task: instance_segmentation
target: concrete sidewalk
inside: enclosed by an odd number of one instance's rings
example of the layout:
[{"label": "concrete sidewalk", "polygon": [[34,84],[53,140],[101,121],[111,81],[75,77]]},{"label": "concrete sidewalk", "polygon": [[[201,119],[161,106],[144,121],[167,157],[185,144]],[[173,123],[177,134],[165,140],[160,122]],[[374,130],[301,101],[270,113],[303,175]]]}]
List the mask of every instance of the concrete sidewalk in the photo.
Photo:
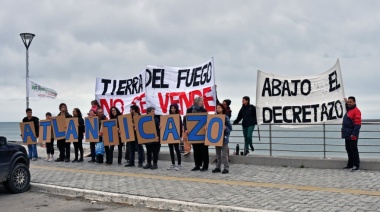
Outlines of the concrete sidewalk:
[{"label": "concrete sidewalk", "polygon": [[[186,162],[182,163],[183,171],[165,170],[171,163],[167,161],[159,161],[157,170],[145,170],[137,167],[129,168],[115,164],[111,166],[96,164],[89,164],[86,159],[84,163],[46,162],[41,159],[37,161],[31,161],[32,190],[68,196],[79,196],[87,199],[100,201],[117,202],[166,210],[185,211],[321,211],[380,211],[380,171],[363,171],[353,172],[337,169],[294,168],[237,164],[230,164],[230,174],[211,173],[215,165],[210,165],[208,172],[190,171],[194,163]],[[46,155],[45,149],[39,147],[39,156]]]}]

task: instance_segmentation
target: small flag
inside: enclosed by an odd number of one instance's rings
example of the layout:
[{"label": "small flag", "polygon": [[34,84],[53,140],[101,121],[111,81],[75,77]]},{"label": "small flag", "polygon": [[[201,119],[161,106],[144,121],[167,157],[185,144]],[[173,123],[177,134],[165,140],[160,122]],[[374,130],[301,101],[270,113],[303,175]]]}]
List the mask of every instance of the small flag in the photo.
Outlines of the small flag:
[{"label": "small flag", "polygon": [[29,79],[28,78],[27,85],[27,97],[32,97],[50,99],[55,99],[57,96],[57,92],[54,90],[50,88],[45,87]]}]

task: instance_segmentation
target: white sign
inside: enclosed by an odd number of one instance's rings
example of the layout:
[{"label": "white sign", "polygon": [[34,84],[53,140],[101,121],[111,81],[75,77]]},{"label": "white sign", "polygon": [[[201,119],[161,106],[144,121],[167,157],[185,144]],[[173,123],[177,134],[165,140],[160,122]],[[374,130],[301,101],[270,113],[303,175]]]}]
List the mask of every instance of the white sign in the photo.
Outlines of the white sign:
[{"label": "white sign", "polygon": [[57,96],[57,92],[54,90],[50,88],[45,87],[33,81],[28,78],[27,81],[27,97],[32,97],[48,99],[55,99]]},{"label": "white sign", "polygon": [[209,112],[215,111],[216,101],[214,89],[215,81],[214,66],[212,58],[211,60],[199,65],[188,67],[178,67],[156,66],[148,66],[145,72],[145,81],[146,86],[145,90],[146,94],[146,102],[147,106],[155,106],[156,110],[155,111],[157,115],[169,114],[170,105],[176,103],[179,107],[181,116],[185,114],[186,109],[192,106],[195,97],[200,96],[204,97],[204,108]]},{"label": "white sign", "polygon": [[335,123],[340,122],[345,113],[344,90],[343,82],[339,63],[339,59],[332,68],[325,72],[318,75],[299,77],[287,77],[258,71],[257,81],[256,96],[257,120],[259,124],[267,123],[279,125],[284,124],[288,127],[305,127],[306,124],[323,123]]},{"label": "white sign", "polygon": [[112,106],[116,106],[122,114],[125,113],[129,113],[129,109],[131,105],[138,105],[142,113],[146,113],[145,99],[144,84],[144,71],[138,75],[131,78],[125,79],[96,78],[96,84],[95,93],[96,99],[102,107],[105,115],[107,116],[109,110]]}]

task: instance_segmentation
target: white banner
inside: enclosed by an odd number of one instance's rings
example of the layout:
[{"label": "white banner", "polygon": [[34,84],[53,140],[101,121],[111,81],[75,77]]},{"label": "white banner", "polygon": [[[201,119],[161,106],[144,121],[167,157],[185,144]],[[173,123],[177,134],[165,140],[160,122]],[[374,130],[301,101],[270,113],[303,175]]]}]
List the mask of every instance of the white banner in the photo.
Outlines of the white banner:
[{"label": "white banner", "polygon": [[174,103],[178,104],[180,110],[180,114],[184,115],[186,109],[193,105],[193,101],[195,97],[200,96],[204,97],[204,108],[209,112],[214,112],[216,103],[214,88],[215,84],[214,64],[212,59],[199,65],[188,67],[178,67],[156,66],[148,66],[145,72],[145,78],[146,86],[145,90],[146,94],[146,102],[147,106],[155,106],[156,110],[155,111],[157,115],[169,114],[170,105]]},{"label": "white banner", "polygon": [[144,76],[143,78],[144,71],[136,76],[128,79],[120,79],[98,78],[96,80],[96,84],[95,93],[96,99],[102,107],[106,116],[108,116],[108,112],[111,107],[115,106],[123,113],[129,113],[130,106],[134,104],[138,106],[143,114],[146,112],[145,98],[144,85]]},{"label": "white banner", "polygon": [[339,59],[332,68],[321,74],[313,76],[295,77],[287,77],[258,71],[257,81],[256,96],[257,120],[259,125],[265,123],[278,125],[287,124],[282,127],[304,127],[308,124],[321,123],[335,123],[340,122],[345,113],[344,90],[343,82],[339,63]]},{"label": "white banner", "polygon": [[32,97],[48,99],[55,99],[57,96],[57,92],[54,90],[50,88],[45,87],[33,81],[28,78],[27,83],[27,97]]}]

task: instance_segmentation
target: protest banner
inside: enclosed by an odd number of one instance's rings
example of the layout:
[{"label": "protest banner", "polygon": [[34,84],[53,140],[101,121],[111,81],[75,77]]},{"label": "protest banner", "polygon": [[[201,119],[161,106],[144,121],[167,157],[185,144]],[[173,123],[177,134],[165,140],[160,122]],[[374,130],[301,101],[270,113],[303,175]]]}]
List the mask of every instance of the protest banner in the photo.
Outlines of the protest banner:
[{"label": "protest banner", "polygon": [[206,132],[205,128],[207,121],[207,113],[190,113],[192,114],[188,114],[183,118],[187,121],[184,121],[185,127],[187,129],[188,135],[188,142],[193,144],[196,143],[204,143],[205,141],[205,136]]},{"label": "protest banner", "polygon": [[66,124],[66,119],[65,115],[60,115],[52,118],[52,122],[54,138],[57,140],[65,139],[66,137],[66,128],[65,130]]},{"label": "protest banner", "polygon": [[205,145],[212,146],[219,146],[219,147],[223,146],[224,136],[225,119],[225,115],[223,114],[209,114],[207,117],[206,132],[205,141]]},{"label": "protest banner", "polygon": [[51,120],[40,120],[39,129],[39,137],[38,141],[41,142],[49,143],[51,142],[52,134],[52,127]]},{"label": "protest banner", "polygon": [[67,143],[72,142],[78,142],[78,126],[79,128],[78,118],[76,117],[74,118],[66,118],[66,123],[65,121],[66,127],[66,141]]},{"label": "protest banner", "polygon": [[174,103],[179,105],[180,114],[184,115],[187,108],[191,106],[195,97],[200,96],[204,97],[204,107],[209,112],[215,112],[216,99],[214,90],[215,86],[215,77],[213,59],[199,65],[188,67],[149,66],[147,67],[145,73],[145,90],[146,106],[156,106],[155,114],[162,115],[168,114],[170,109],[169,106]]},{"label": "protest banner", "polygon": [[179,114],[175,114],[171,115],[164,115],[160,116],[160,124],[162,127],[160,131],[160,134],[161,144],[173,144],[180,143],[180,126],[180,120],[181,118]]},{"label": "protest banner", "polygon": [[115,119],[112,119],[108,120],[103,120],[101,121],[102,125],[103,138],[104,146],[112,146],[119,145],[119,136],[117,124],[117,120]]},{"label": "protest banner", "polygon": [[97,100],[101,106],[105,115],[108,116],[110,108],[113,106],[117,107],[121,112],[122,114],[128,112],[131,105],[136,105],[140,107],[141,113],[146,113],[144,86],[144,71],[136,76],[126,79],[97,78],[96,81],[95,96]]},{"label": "protest banner", "polygon": [[285,127],[292,127],[292,128],[309,126],[306,124],[325,123],[339,123],[345,113],[344,90],[340,66],[338,60],[334,66],[326,72],[316,75],[300,77],[287,77],[269,73],[258,71],[257,79],[256,98],[257,118],[258,124],[276,124]]},{"label": "protest banner", "polygon": [[133,116],[133,120],[135,124],[138,143],[141,144],[153,142],[158,142],[158,137],[156,129],[156,125],[155,123],[154,116],[148,114],[146,115]]},{"label": "protest banner", "polygon": [[133,126],[133,122],[132,115],[130,114],[126,114],[124,115],[120,115],[119,114],[118,119],[120,134],[121,142],[125,143],[126,142],[131,142],[135,141],[135,135]]},{"label": "protest banner", "polygon": [[99,121],[98,117],[86,117],[85,120],[85,134],[86,142],[99,142]]},{"label": "protest banner", "polygon": [[20,129],[23,143],[28,145],[32,144],[36,144],[37,143],[37,139],[35,130],[34,123],[32,122],[21,122],[20,125]]}]

